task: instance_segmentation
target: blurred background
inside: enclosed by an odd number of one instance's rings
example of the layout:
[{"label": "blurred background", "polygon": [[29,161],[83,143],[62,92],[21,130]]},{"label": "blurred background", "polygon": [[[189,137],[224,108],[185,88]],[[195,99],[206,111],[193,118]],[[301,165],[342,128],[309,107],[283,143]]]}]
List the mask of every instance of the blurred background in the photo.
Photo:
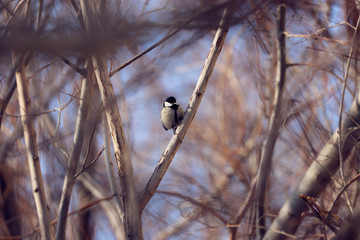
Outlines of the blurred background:
[{"label": "blurred background", "polygon": [[[28,1],[26,18],[16,18],[16,7],[21,1],[2,0],[0,4],[0,104],[2,113],[0,139],[0,226],[0,236],[20,236],[25,239],[35,239],[39,237],[37,217],[31,188],[21,124],[17,94],[13,89],[15,80],[12,55],[27,53],[27,79],[34,111],[34,120],[51,219],[56,219],[60,199],[67,157],[72,147],[81,87],[81,75],[75,70],[83,68],[86,58],[96,51],[107,55],[108,67],[128,141],[138,193],[143,189],[156,166],[173,133],[162,128],[160,118],[162,103],[170,95],[175,96],[180,104],[186,108],[208,53],[226,1],[160,0],[89,1],[100,10],[99,27],[85,35],[83,23],[79,21],[76,0]],[[262,145],[267,133],[274,91],[276,70],[276,29],[277,1],[264,1],[242,0],[237,3],[227,38],[198,111],[186,136],[157,192],[146,207],[142,216],[144,239],[228,239],[231,228],[227,223],[237,222],[237,239],[254,239],[253,183],[257,172]],[[358,35],[353,46],[351,42],[358,16],[357,1],[343,0],[300,0],[287,2],[286,28],[287,36],[287,62],[292,65],[288,68],[282,109],[284,118],[274,153],[271,175],[269,180],[266,206],[269,224],[338,125],[341,92],[347,57],[352,46],[353,52],[345,94],[344,111],[348,110],[358,88],[359,54]],[[111,196],[102,154],[95,164],[78,178],[71,199],[70,211],[81,210],[68,218],[67,239],[122,239],[122,231],[113,201],[104,200],[83,209],[84,204]],[[80,161],[80,169],[85,157],[93,160],[103,145],[99,94],[94,80],[89,122]],[[298,238],[314,239],[323,233],[319,219],[305,218],[297,233]],[[176,34],[145,55],[118,72],[111,73],[122,64],[178,29]],[[318,200],[323,207],[328,207],[338,190],[338,176],[334,176],[332,183]],[[347,181],[358,173],[358,152],[356,149],[344,168]],[[335,212],[344,220],[349,216],[348,206],[341,201]],[[349,192],[350,202],[355,205],[359,195],[358,183],[354,183]],[[8,105],[4,104],[9,97]]]}]

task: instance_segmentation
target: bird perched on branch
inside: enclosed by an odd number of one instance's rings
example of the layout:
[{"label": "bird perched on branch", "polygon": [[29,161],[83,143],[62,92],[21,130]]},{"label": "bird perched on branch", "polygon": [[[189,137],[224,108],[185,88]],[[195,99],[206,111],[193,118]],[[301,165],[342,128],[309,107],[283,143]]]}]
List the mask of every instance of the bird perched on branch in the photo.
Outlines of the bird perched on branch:
[{"label": "bird perched on branch", "polygon": [[184,114],[184,110],[183,109],[176,101],[175,97],[171,96],[167,98],[163,104],[163,107],[161,111],[161,121],[163,126],[165,130],[173,129],[174,134],[176,129],[179,125],[180,125],[183,119]]}]

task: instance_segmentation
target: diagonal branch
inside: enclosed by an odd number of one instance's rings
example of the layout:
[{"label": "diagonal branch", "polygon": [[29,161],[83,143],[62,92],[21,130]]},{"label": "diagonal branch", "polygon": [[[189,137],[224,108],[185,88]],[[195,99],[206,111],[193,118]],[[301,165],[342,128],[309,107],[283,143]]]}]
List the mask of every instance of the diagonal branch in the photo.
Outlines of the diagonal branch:
[{"label": "diagonal branch", "polygon": [[184,27],[188,25],[194,20],[198,17],[205,14],[211,14],[210,12],[214,9],[215,9],[222,6],[222,5],[226,4],[226,0],[221,0],[223,1],[218,1],[217,4],[210,4],[209,7],[204,7],[197,13],[189,19],[186,19],[180,23],[179,22],[179,27],[173,30],[157,42],[152,45],[143,51],[137,54],[133,57],[110,72],[109,76],[111,77],[132,63],[146,54],[159,46],[171,38],[183,29],[184,29]]},{"label": "diagonal branch", "polygon": [[[308,169],[295,190],[290,196],[281,209],[278,215],[273,222],[266,234],[264,239],[282,239],[286,238],[283,234],[279,234],[279,231],[291,234],[295,233],[302,220],[301,213],[308,209],[306,205],[299,197],[299,194],[304,194],[315,198],[318,197],[330,181],[332,175],[339,169],[339,146],[338,148],[339,137],[338,130],[336,130],[320,152],[316,159]],[[358,137],[360,136],[360,131],[352,131],[359,126],[360,120],[360,90],[355,98],[347,115],[342,122],[342,135],[347,137],[343,139],[342,148],[343,159],[346,160],[354,146],[356,145]]]},{"label": "diagonal branch", "polygon": [[[302,201],[297,195],[302,194],[317,198],[330,181],[331,177],[343,163],[349,155],[355,145],[360,134],[358,128],[360,121],[360,90],[356,96],[346,117],[344,120],[339,120],[341,127],[335,131],[318,155],[316,159],[309,168],[295,190],[283,206],[280,211],[277,217],[273,222],[265,236],[265,239],[282,239],[286,236],[275,232],[279,230],[286,233],[295,233],[302,220],[301,213],[307,209],[306,205]],[[359,18],[356,29],[358,29]],[[347,72],[344,78],[347,79]],[[343,96],[344,87],[342,93],[342,98]],[[341,106],[340,112],[342,112],[342,108]],[[345,81],[343,87],[346,85]]]},{"label": "diagonal branch", "polygon": [[206,59],[198,81],[191,98],[182,123],[177,129],[165,150],[158,164],[153,173],[139,197],[139,203],[140,213],[142,211],[155,193],[155,192],[163,178],[175,154],[179,148],[191,123],[194,118],[206,89],[217,59],[220,53],[226,37],[236,1],[231,1],[225,9],[218,29],[209,52],[207,59]]},{"label": "diagonal branch", "polygon": [[[112,71],[110,72],[109,77],[111,77],[132,63],[146,54],[160,45],[165,42],[180,31],[181,29],[182,31],[182,27],[180,27],[176,29],[151,46],[145,50],[137,54],[133,57]],[[184,24],[186,25],[192,21],[193,20],[191,20]]]}]

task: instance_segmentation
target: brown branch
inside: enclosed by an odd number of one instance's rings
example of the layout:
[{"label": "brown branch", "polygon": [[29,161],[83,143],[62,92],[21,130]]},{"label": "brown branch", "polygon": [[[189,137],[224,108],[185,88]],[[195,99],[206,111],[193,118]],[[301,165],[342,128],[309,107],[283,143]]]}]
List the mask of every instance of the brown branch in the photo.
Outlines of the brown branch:
[{"label": "brown branch", "polygon": [[204,202],[200,202],[190,197],[184,195],[180,193],[175,192],[165,191],[158,190],[157,193],[164,194],[171,196],[180,198],[193,204],[205,210],[217,218],[226,225],[228,222],[228,220],[221,216],[216,210],[209,206],[209,205],[206,200]]},{"label": "brown branch", "polygon": [[99,158],[105,149],[103,145],[101,148],[93,159],[90,163],[91,164],[86,165],[87,159],[87,157],[85,160],[81,170],[76,174],[75,175],[74,177],[76,178],[81,174],[85,172],[86,172],[91,169],[91,168],[96,162]]},{"label": "brown branch", "polygon": [[[2,121],[5,114],[5,111],[16,89],[16,80],[13,80],[13,81],[5,98],[3,99],[5,100],[0,101],[0,128],[1,130]],[[9,79],[12,80],[14,78],[15,74],[15,70],[13,70]]]},{"label": "brown branch", "polygon": [[[319,153],[316,159],[307,170],[303,178],[299,181],[298,185],[294,191],[290,196],[281,209],[278,215],[273,222],[265,236],[265,238],[272,239],[283,239],[283,235],[277,234],[275,230],[281,229],[283,231],[290,234],[294,233],[302,220],[301,213],[307,209],[306,204],[297,196],[301,193],[316,197],[322,192],[330,181],[332,175],[339,169],[339,149],[338,147],[339,135],[337,129]],[[348,116],[343,120],[342,127],[343,135],[347,136],[343,141],[342,153],[345,161],[356,144],[355,138],[356,140],[359,135],[359,131],[353,131],[357,126],[360,121],[360,91],[354,100],[348,113]]]},{"label": "brown branch", "polygon": [[[165,42],[180,31],[181,30],[184,28],[180,27],[176,29],[169,34],[167,35],[159,41],[154,44],[147,49],[139,53],[132,58],[127,61],[109,73],[109,77],[111,77],[132,63],[146,54],[160,45]],[[190,20],[183,25],[185,25],[191,22],[193,20]]]},{"label": "brown branch", "polygon": [[[338,143],[339,151],[339,162],[340,174],[342,182],[341,185],[345,185],[344,167],[343,166],[344,161],[342,153],[342,143],[343,145],[342,138],[342,131],[341,127],[342,121],[342,115],[344,103],[345,91],[347,84],[348,76],[350,67],[351,59],[353,52],[353,48],[357,34],[359,26],[360,21],[360,17],[359,15],[357,22],[353,37],[352,39],[351,46],[349,54],[349,58],[347,60],[346,68],[343,83],[341,94],[341,98],[339,112],[338,130],[339,134],[339,139]],[[346,192],[345,193],[346,201],[349,208],[352,213],[352,209],[349,198]]]},{"label": "brown branch", "polygon": [[[102,203],[100,202],[110,200],[115,196],[110,196],[100,199],[94,200],[84,204],[77,209],[67,214],[66,217],[69,217],[73,215],[78,214],[97,204]],[[30,237],[40,230],[40,227],[38,227],[34,229],[33,232],[19,236],[9,236],[11,237],[5,236],[7,237],[0,236],[0,240],[15,240],[22,239]],[[55,218],[49,223],[52,225],[56,224],[57,223],[59,218]]]},{"label": "brown branch", "polygon": [[139,53],[115,69],[109,74],[109,77],[111,77],[129,65],[149,52],[168,40],[176,34],[186,26],[188,25],[197,18],[202,15],[213,10],[214,9],[221,7],[222,5],[226,3],[226,1],[218,1],[220,2],[216,5],[210,5],[210,7],[209,8],[205,8],[198,12],[196,15],[191,17],[191,19],[187,20],[182,23],[178,24],[181,26],[171,32],[160,40],[145,50]]},{"label": "brown branch", "polygon": [[[330,228],[334,233],[337,233],[338,229],[337,229],[340,225],[340,218],[319,206],[316,202],[316,199],[312,197],[308,196],[304,194],[299,194],[299,196],[306,204],[311,210],[313,214],[310,216],[313,216],[317,218],[324,224]],[[305,211],[302,215],[308,215]]]},{"label": "brown branch", "polygon": [[[12,80],[15,76],[15,70],[14,68],[11,72],[9,79],[10,82],[11,80],[12,82],[8,92],[4,100],[0,101],[0,130],[2,124],[3,116],[6,115],[5,111],[16,89],[17,85],[16,86],[16,82],[15,78],[13,81]],[[27,54],[25,57],[24,64],[24,66],[27,66],[30,61],[31,57],[32,57],[31,54]]]},{"label": "brown branch", "polygon": [[288,37],[292,37],[305,38],[309,38],[317,40],[323,40],[325,41],[338,43],[344,45],[348,44],[350,42],[348,41],[344,41],[335,39],[322,36],[314,35],[297,34],[290,34],[286,32],[285,31],[285,35]]},{"label": "brown branch", "polygon": [[229,239],[234,240],[235,240],[238,227],[239,224],[241,220],[244,216],[247,211],[249,210],[249,206],[250,206],[254,197],[256,188],[257,178],[255,177],[252,181],[251,185],[250,190],[244,202],[239,210],[236,215],[233,221],[229,224],[227,225],[234,226],[229,228],[231,238]]},{"label": "brown branch", "polygon": [[86,76],[87,72],[86,74],[86,69],[78,67],[78,66],[74,64],[69,60],[66,58],[62,56],[58,56],[62,61],[73,69],[77,72],[83,76]]},{"label": "brown branch", "polygon": [[331,207],[329,212],[332,213],[334,210],[335,205],[340,197],[349,186],[358,179],[360,178],[360,174],[357,174],[356,176],[351,179],[348,183],[344,185],[340,191],[339,191],[334,200]]}]

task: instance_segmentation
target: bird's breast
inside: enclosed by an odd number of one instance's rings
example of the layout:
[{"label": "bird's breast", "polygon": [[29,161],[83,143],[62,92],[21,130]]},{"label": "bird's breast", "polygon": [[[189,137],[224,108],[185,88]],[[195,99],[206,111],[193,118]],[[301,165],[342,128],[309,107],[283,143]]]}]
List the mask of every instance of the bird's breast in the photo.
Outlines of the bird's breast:
[{"label": "bird's breast", "polygon": [[164,128],[169,129],[173,128],[175,123],[175,118],[174,114],[175,114],[174,110],[173,110],[169,108],[163,108],[161,112],[161,120],[164,127]]}]

